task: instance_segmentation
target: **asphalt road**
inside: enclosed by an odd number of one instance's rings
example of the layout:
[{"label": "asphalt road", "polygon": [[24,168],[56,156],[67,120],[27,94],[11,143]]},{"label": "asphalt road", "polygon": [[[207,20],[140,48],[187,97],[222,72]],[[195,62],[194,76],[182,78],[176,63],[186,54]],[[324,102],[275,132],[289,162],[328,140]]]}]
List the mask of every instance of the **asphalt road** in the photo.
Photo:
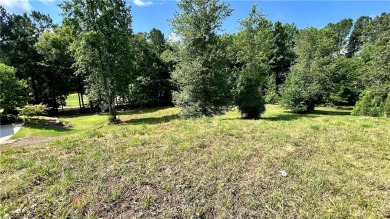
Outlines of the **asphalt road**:
[{"label": "asphalt road", "polygon": [[0,144],[1,144],[6,141],[19,131],[23,124],[10,124],[8,125],[0,125]]}]

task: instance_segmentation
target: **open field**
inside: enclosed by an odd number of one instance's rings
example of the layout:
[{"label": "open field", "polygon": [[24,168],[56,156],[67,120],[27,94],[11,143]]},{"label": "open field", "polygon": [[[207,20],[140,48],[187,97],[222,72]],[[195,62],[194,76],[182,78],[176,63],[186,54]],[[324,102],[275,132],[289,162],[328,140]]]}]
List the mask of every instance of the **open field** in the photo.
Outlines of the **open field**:
[{"label": "open field", "polygon": [[[70,94],[66,100],[66,107],[69,108],[79,107],[79,105],[78,94],[76,93],[72,93],[74,94]],[[88,96],[84,95],[83,94],[84,104],[87,105],[89,104]]]},{"label": "open field", "polygon": [[[106,125],[97,130],[82,128],[78,124],[88,125],[93,121],[103,125],[107,116],[100,116],[65,118],[78,127],[71,136],[58,138],[50,142],[25,147],[10,145],[0,147],[0,217],[26,217],[49,218],[55,217],[86,218],[134,217],[149,218],[248,218],[252,217],[269,218],[382,218],[390,209],[390,120],[383,118],[353,117],[349,115],[349,111],[321,108],[308,115],[292,114],[284,111],[278,106],[268,105],[266,113],[261,120],[241,120],[236,110],[220,117],[182,120],[177,117],[177,108],[159,108],[119,114],[119,118],[124,122],[119,125]],[[279,170],[286,170],[288,177],[280,176]],[[28,136],[28,127],[23,133],[19,135]],[[55,136],[52,131],[49,136]]]}]

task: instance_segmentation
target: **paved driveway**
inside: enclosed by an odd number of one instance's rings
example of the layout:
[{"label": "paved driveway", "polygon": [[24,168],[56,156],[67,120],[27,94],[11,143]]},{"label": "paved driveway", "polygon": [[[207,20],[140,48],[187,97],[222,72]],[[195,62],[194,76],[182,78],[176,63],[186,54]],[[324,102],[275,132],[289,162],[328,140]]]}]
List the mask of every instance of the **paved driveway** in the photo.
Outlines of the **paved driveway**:
[{"label": "paved driveway", "polygon": [[10,138],[16,133],[18,132],[23,125],[24,124],[11,124],[9,125],[0,125],[0,144],[4,142]]}]

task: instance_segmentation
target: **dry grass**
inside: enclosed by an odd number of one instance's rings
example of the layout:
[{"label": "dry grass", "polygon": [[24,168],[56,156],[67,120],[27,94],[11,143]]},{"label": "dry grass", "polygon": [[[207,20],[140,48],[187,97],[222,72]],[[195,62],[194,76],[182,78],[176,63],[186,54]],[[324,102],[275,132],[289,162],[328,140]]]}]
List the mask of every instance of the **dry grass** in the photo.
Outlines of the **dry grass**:
[{"label": "dry grass", "polygon": [[[285,112],[277,106],[267,106],[267,112],[262,120],[241,120],[235,111],[221,117],[183,120],[177,117],[178,110],[174,108],[164,108],[140,111],[120,115],[123,124],[108,126],[76,136],[59,139],[49,143],[23,147],[1,146],[0,151],[0,217],[31,217],[108,218],[112,217],[169,218],[246,218],[250,217],[273,218],[381,218],[390,208],[390,125],[389,119],[379,118],[353,117],[346,111],[321,108],[310,115],[296,115]],[[282,177],[279,170],[285,170],[289,176]]]}]

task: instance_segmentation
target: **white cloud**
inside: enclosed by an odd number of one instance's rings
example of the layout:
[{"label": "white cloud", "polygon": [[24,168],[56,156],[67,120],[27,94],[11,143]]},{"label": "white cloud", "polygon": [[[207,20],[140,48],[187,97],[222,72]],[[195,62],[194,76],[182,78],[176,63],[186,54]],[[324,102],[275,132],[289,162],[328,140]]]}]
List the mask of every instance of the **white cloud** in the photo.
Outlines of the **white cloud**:
[{"label": "white cloud", "polygon": [[8,13],[15,13],[20,14],[24,12],[30,12],[33,8],[30,3],[29,0],[0,0],[0,5],[1,5],[6,9]]},{"label": "white cloud", "polygon": [[25,12],[31,12],[33,9],[32,5],[29,3],[32,1],[36,1],[41,2],[47,5],[54,2],[58,0],[0,0],[0,5],[2,5],[7,11],[9,13],[21,14]]},{"label": "white cloud", "polygon": [[135,0],[133,0],[134,4],[138,6],[148,6],[152,5],[153,2],[151,1]]}]

